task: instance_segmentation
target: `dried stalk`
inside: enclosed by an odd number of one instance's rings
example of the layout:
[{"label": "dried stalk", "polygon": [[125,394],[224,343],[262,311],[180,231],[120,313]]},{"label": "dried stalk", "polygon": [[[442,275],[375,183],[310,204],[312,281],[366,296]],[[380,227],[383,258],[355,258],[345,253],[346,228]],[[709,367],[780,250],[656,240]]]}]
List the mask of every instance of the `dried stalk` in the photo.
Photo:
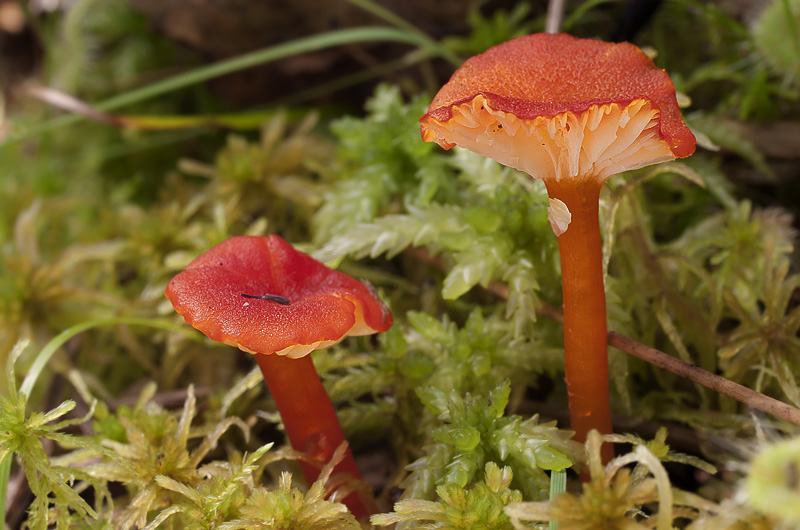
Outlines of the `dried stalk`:
[{"label": "dried stalk", "polygon": [[563,17],[565,0],[550,0],[548,6],[546,20],[545,31],[552,34],[559,33]]}]

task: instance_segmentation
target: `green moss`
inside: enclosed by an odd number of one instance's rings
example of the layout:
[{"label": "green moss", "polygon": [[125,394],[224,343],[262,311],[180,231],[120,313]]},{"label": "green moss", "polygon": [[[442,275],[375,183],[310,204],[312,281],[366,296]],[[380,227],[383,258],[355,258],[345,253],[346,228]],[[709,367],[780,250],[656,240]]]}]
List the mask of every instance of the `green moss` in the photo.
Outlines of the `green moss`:
[{"label": "green moss", "polygon": [[[162,293],[170,277],[209,247],[233,235],[278,233],[325,261],[370,282],[394,310],[395,327],[379,337],[351,338],[314,357],[358,458],[379,449],[381,502],[400,492],[393,512],[375,516],[373,523],[404,528],[511,528],[512,505],[537,501],[537,514],[573,510],[572,528],[586,528],[608,507],[619,527],[639,528],[642,502],[657,500],[656,484],[643,468],[603,470],[595,446],[588,447],[597,483],[547,504],[548,471],[585,463],[562,426],[539,420],[536,410],[565,411],[561,327],[555,320],[561,301],[557,242],[547,220],[547,195],[541,182],[457,148],[447,152],[420,140],[418,120],[430,100],[403,71],[395,84],[381,84],[360,115],[320,121],[329,109],[266,109],[260,131],[156,133],[83,125],[31,136],[21,149],[3,148],[0,192],[0,357],[9,357],[0,405],[1,454],[15,456],[35,495],[26,524],[32,528],[358,528],[345,506],[326,497],[338,478],[305,486],[290,472],[295,454],[270,445],[283,442],[278,418],[247,353],[205,342],[167,305]],[[725,149],[726,155],[701,150],[689,160],[612,179],[603,195],[609,319],[612,329],[781,399],[799,404],[800,357],[796,226],[786,211],[761,206],[727,175],[733,159],[768,175],[772,161],[725,126],[733,116],[769,118],[797,102],[795,1],[776,0],[768,8],[752,33],[714,4],[693,1],[667,2],[639,38],[658,47],[658,59],[695,103],[689,124]],[[96,0],[83,0],[62,20],[54,13],[45,29],[49,82],[91,100],[123,90],[180,51],[148,34],[145,21],[119,0],[100,13]],[[740,406],[611,350],[615,410],[645,422],[682,421],[706,440],[725,439],[728,447],[747,446],[761,429]],[[794,446],[787,441],[765,449],[747,478],[748,506],[733,502],[745,473],[730,465],[695,494],[674,489],[674,507],[686,528],[765,527],[793,514],[774,509],[775,499],[793,492]],[[528,3],[504,12],[472,11],[468,34],[442,41],[447,48],[467,55],[541,25]],[[100,318],[115,323],[74,335],[50,359],[31,397],[17,393],[17,380],[39,350],[59,332]],[[643,455],[715,471],[697,456],[675,453],[661,430],[653,440],[621,434],[613,440],[643,448],[620,456]],[[192,91],[142,106],[151,112],[211,112],[222,104]],[[585,1],[577,10],[581,31],[604,32],[592,23],[610,20],[618,7]],[[33,104],[12,118],[17,129],[37,124],[49,113]],[[430,74],[440,66],[418,50],[402,60]],[[159,318],[159,329],[130,326],[127,317]],[[56,441],[56,453],[45,453],[43,440]],[[18,339],[29,339],[35,347],[13,349]],[[67,417],[82,406],[93,414]]]},{"label": "green moss", "polygon": [[759,19],[753,30],[755,44],[766,60],[776,72],[785,76],[792,81],[796,81],[798,74],[798,65],[800,65],[800,3],[796,0],[776,0],[769,3],[761,14]]}]

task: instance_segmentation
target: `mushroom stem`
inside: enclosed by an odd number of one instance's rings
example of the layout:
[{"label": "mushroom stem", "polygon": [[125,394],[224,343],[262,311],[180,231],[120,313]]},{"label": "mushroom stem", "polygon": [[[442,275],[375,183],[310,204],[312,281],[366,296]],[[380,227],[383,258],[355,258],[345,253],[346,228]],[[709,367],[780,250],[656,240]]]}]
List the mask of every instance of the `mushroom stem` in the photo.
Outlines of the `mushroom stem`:
[{"label": "mushroom stem", "polygon": [[[590,430],[596,429],[602,434],[610,434],[612,430],[609,395],[606,306],[602,267],[602,250],[599,223],[599,198],[602,182],[590,178],[582,181],[567,179],[556,180],[544,179],[550,198],[558,199],[565,203],[571,213],[571,221],[566,231],[558,237],[562,274],[565,357],[565,379],[567,385],[571,424],[577,441],[584,442]],[[614,457],[612,444],[603,444],[602,455],[605,464]]]},{"label": "mushroom stem", "polygon": [[[319,462],[319,466],[303,461],[298,462],[309,487],[319,476],[321,467],[328,462],[336,449],[345,439],[340,423],[329,397],[321,382],[310,355],[295,359],[272,354],[256,354],[255,356],[267,385],[280,413],[289,441],[294,449],[307,455],[315,461]],[[355,491],[341,501],[348,507],[355,517],[359,518],[371,515],[372,511],[367,508]],[[350,449],[348,448],[345,457],[334,469],[333,474],[345,473],[361,481],[361,477]]]}]

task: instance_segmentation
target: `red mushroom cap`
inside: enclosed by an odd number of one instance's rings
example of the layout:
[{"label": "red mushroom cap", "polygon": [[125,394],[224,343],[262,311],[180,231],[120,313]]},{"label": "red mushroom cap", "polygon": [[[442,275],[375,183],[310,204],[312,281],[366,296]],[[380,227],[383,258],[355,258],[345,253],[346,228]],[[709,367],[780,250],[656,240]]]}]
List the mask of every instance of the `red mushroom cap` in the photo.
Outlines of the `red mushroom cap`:
[{"label": "red mushroom cap", "polygon": [[[535,34],[517,38],[496,46],[464,63],[435,97],[427,113],[421,119],[423,140],[439,142],[445,149],[460,145],[517,168],[516,157],[523,148],[516,139],[510,147],[495,139],[504,125],[504,134],[522,136],[517,132],[520,128],[531,138],[528,143],[546,144],[556,136],[555,129],[578,125],[580,131],[578,143],[598,130],[604,134],[612,132],[605,115],[613,115],[624,127],[638,112],[643,133],[663,142],[663,148],[645,147],[655,152],[652,158],[656,161],[689,156],[695,150],[695,138],[683,122],[676,100],[675,88],[666,72],[656,67],[640,49],[629,43],[614,44],[590,39],[580,39],[564,34]],[[612,141],[603,139],[590,148],[589,158],[602,153]],[[619,155],[624,149],[618,145],[610,150],[613,157]],[[577,168],[578,151],[567,155],[575,158],[572,168]],[[532,131],[537,128],[544,132],[539,139]],[[632,165],[647,165],[636,159]],[[634,119],[634,129],[641,126]],[[622,163],[622,170],[632,168]]]},{"label": "red mushroom cap", "polygon": [[[165,294],[177,311],[191,325],[213,340],[234,345],[247,352],[301,357],[313,350],[331,345],[347,335],[363,335],[385,331],[392,325],[393,319],[390,311],[366,285],[317,261],[296,249],[277,235],[265,236],[239,236],[226,240],[195,259],[169,282]],[[290,300],[290,305],[242,296],[247,295],[275,295]]]}]

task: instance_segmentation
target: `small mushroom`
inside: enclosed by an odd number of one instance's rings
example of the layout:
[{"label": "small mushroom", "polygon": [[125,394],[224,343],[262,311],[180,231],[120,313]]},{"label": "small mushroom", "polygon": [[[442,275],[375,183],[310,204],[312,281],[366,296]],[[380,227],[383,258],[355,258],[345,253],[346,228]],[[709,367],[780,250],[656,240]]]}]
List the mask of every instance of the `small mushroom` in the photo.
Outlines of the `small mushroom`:
[{"label": "small mushroom", "polygon": [[[392,314],[369,287],[345,274],[331,269],[296,249],[276,235],[265,236],[239,236],[226,240],[195,259],[169,282],[165,294],[176,310],[191,325],[213,340],[232,345],[254,354],[281,415],[290,443],[294,449],[307,454],[321,465],[328,461],[335,450],[345,439],[333,406],[308,355],[311,351],[334,344],[345,336],[362,335],[386,331],[393,323]],[[361,479],[350,450],[334,470]],[[358,518],[369,512],[354,493],[343,500]],[[302,460],[300,464],[309,485],[318,478],[319,468]]]},{"label": "small mushroom", "polygon": [[[550,220],[559,241],[562,273],[565,349],[565,378],[567,383],[571,421],[577,440],[584,441],[589,430],[597,429],[602,433],[611,433],[608,378],[606,311],[598,217],[599,195],[603,182],[618,173],[693,154],[696,139],[682,121],[672,80],[638,48],[628,43],[614,44],[562,34],[535,34],[512,39],[466,61],[439,92],[420,121],[423,140],[436,142],[446,150],[458,145],[544,180],[551,200]],[[612,445],[606,444],[605,461],[613,457]]]}]

